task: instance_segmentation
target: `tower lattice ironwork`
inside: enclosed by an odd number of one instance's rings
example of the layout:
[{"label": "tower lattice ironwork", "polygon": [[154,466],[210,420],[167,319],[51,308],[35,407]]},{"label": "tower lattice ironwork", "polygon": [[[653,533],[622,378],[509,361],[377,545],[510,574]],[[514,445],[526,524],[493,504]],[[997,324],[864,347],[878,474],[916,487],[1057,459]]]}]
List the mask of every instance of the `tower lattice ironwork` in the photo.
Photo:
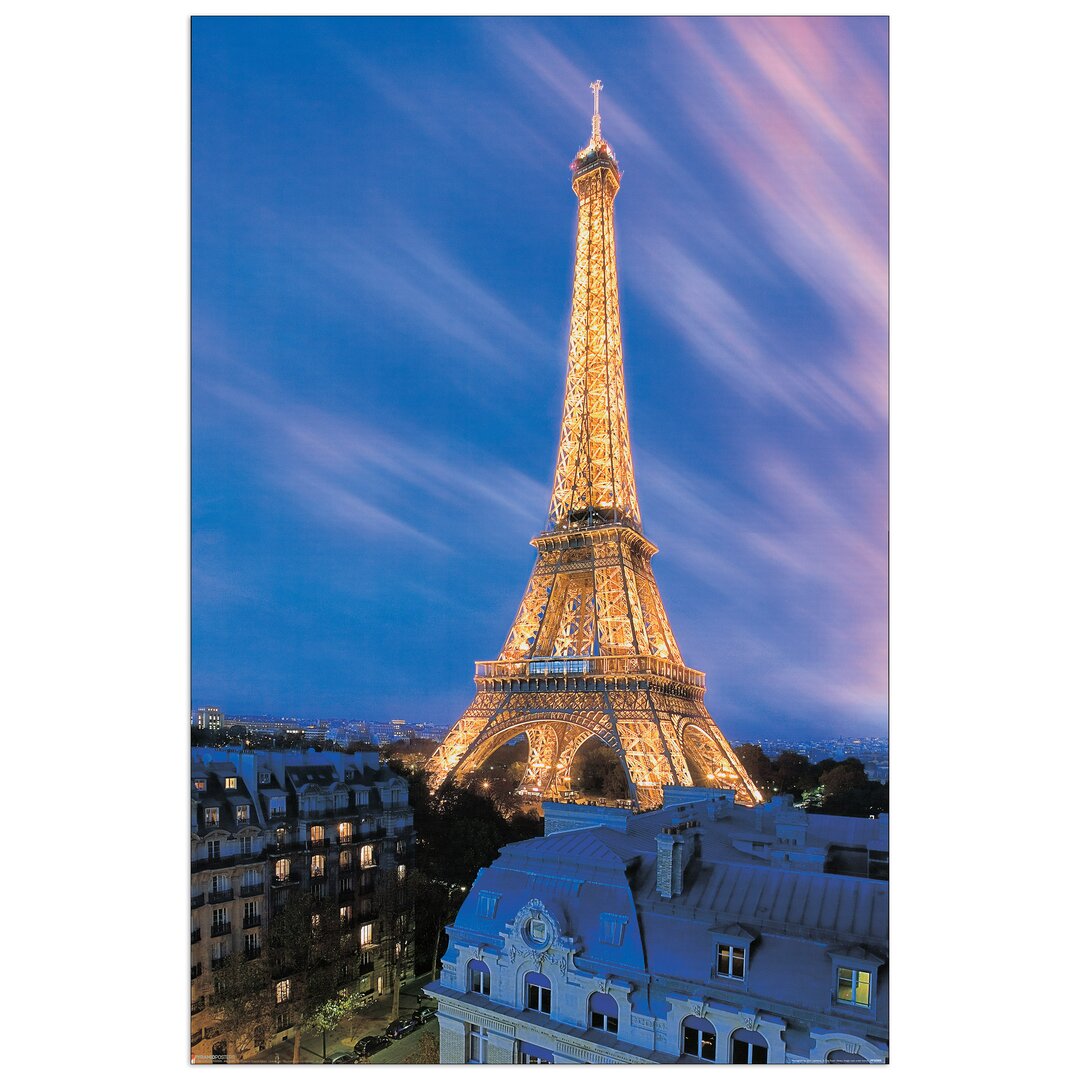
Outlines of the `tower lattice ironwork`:
[{"label": "tower lattice ironwork", "polygon": [[476,662],[476,697],[436,751],[429,765],[432,785],[473,772],[500,746],[523,732],[529,741],[525,786],[552,798],[568,794],[573,757],[593,735],[613,750],[624,767],[632,800],[643,808],[660,804],[664,784],[734,787],[741,803],[761,802],[760,794],[704,705],[705,675],[684,665],[649,563],[658,549],[643,535],[629,440],[613,225],[613,204],[622,176],[614,154],[600,133],[599,82],[595,82],[591,139],[572,163],[572,186],[579,204],[566,389],[548,528],[531,541],[539,555],[516,617],[497,661]]}]

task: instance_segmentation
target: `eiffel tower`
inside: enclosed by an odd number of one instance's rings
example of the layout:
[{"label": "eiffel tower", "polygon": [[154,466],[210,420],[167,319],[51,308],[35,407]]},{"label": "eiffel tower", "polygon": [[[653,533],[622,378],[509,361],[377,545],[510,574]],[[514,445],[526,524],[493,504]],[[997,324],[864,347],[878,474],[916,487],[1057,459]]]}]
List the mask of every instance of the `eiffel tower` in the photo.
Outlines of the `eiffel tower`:
[{"label": "eiffel tower", "polygon": [[531,541],[539,555],[516,617],[498,659],[476,662],[476,697],[430,759],[431,786],[474,772],[500,746],[524,732],[529,742],[524,786],[552,799],[568,796],[574,755],[594,736],[613,750],[624,767],[633,804],[646,809],[662,803],[662,784],[733,787],[738,801],[752,806],[762,797],[704,705],[705,675],[684,665],[649,563],[658,549],[643,535],[631,455],[626,406],[612,208],[622,178],[614,153],[601,134],[598,81],[593,83],[592,137],[572,163],[572,186],[579,203],[566,391],[547,530]]}]

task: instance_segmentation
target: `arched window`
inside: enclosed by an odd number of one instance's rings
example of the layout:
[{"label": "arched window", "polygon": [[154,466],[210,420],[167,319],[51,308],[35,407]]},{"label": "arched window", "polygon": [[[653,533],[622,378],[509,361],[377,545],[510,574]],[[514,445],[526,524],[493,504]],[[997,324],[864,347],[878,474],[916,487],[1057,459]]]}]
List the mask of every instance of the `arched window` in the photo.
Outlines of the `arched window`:
[{"label": "arched window", "polygon": [[744,1064],[767,1064],[768,1050],[768,1043],[761,1034],[744,1029],[739,1029],[732,1034],[731,1063]]},{"label": "arched window", "polygon": [[490,972],[486,963],[478,960],[471,960],[468,964],[468,987],[470,991],[490,996]]},{"label": "arched window", "polygon": [[589,1024],[591,1028],[617,1033],[618,1029],[618,1008],[614,998],[606,993],[597,992],[592,994],[589,1000]]},{"label": "arched window", "polygon": [[717,1040],[715,1029],[709,1021],[699,1017],[687,1017],[683,1023],[683,1054],[709,1061],[715,1061]]},{"label": "arched window", "polygon": [[551,1013],[551,987],[550,980],[545,976],[537,972],[531,972],[526,975],[525,980],[526,1009],[547,1014]]},{"label": "arched window", "polygon": [[840,1049],[836,1049],[827,1053],[826,1060],[827,1063],[869,1063],[865,1057],[859,1054]]}]

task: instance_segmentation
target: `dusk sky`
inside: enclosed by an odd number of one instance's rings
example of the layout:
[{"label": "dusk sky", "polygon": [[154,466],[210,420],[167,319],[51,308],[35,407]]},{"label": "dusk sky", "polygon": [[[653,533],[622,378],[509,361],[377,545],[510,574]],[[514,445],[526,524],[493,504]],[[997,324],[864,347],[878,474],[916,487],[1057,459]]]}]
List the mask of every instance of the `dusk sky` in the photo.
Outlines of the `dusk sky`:
[{"label": "dusk sky", "polygon": [[192,705],[218,704],[227,712],[453,723],[473,697],[473,661],[498,656],[536,556],[528,541],[545,527],[563,399],[576,211],[568,164],[590,135],[591,80],[601,78],[603,128],[624,172],[615,212],[630,430],[645,534],[661,549],[652,566],[686,663],[707,673],[706,705],[730,739],[887,732],[888,23],[886,19],[194,19],[192,43]]}]

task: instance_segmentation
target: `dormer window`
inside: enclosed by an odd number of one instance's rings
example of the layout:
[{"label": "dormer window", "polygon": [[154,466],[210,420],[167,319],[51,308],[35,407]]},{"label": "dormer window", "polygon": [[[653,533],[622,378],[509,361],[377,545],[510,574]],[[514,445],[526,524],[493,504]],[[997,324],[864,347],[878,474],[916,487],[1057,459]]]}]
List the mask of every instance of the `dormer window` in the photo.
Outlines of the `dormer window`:
[{"label": "dormer window", "polygon": [[202,792],[206,791],[207,783],[205,779],[200,778],[193,780],[193,786],[194,790]]},{"label": "dormer window", "polygon": [[738,980],[743,980],[745,976],[745,969],[746,951],[745,947],[726,944],[721,944],[717,946],[716,976]]},{"label": "dormer window", "polygon": [[532,941],[536,943],[542,943],[546,940],[547,934],[547,928],[544,920],[537,918],[529,920],[529,936]]},{"label": "dormer window", "polygon": [[237,786],[237,782],[236,777],[224,777],[224,786],[225,790],[236,790]]},{"label": "dormer window", "polygon": [[872,1015],[876,1007],[878,969],[885,961],[860,947],[847,951],[836,951],[829,953],[833,963],[833,1001],[836,1006],[855,1011],[866,1011]]},{"label": "dormer window", "polygon": [[272,798],[269,802],[269,813],[271,817],[285,816],[285,798]]},{"label": "dormer window", "polygon": [[600,944],[618,946],[622,944],[623,935],[627,921],[625,916],[603,913],[600,917]]},{"label": "dormer window", "polygon": [[236,820],[239,823],[247,823],[250,819],[250,807],[247,805],[240,805],[235,808]]},{"label": "dormer window", "polygon": [[836,999],[839,1003],[869,1008],[871,1001],[872,972],[851,968],[839,967],[837,973]]},{"label": "dormer window", "polygon": [[258,783],[261,785],[269,785],[271,782],[271,774],[267,771],[260,771],[258,774]]},{"label": "dormer window", "polygon": [[500,896],[500,894],[489,892],[481,892],[478,897],[477,908],[479,916],[483,918],[494,918]]},{"label": "dormer window", "polygon": [[204,822],[206,827],[213,827],[219,825],[220,815],[219,807],[206,807],[204,810]]}]

